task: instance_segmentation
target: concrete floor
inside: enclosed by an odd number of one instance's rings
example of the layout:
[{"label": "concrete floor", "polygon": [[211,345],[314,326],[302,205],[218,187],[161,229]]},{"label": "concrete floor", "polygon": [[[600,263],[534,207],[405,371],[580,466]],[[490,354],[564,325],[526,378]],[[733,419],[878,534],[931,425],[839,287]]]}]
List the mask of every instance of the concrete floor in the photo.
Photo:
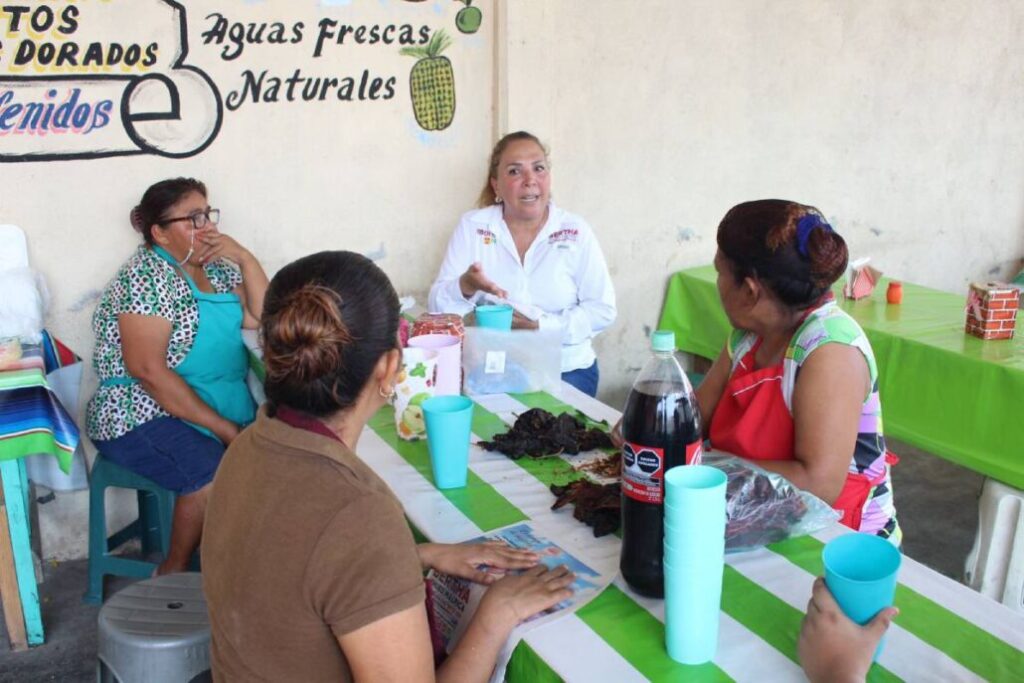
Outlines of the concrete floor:
[{"label": "concrete floor", "polygon": [[[901,456],[901,463],[894,470],[896,502],[904,532],[904,551],[911,557],[956,580],[962,577],[964,561],[972,543],[977,522],[977,502],[983,482],[981,476],[905,445],[891,442],[889,447]],[[98,606],[84,604],[81,599],[86,583],[86,560],[58,563],[44,563],[44,581],[40,586],[46,643],[27,652],[14,653],[7,650],[6,634],[0,623],[0,681],[94,681]],[[130,583],[127,579],[107,579],[107,596]]]}]

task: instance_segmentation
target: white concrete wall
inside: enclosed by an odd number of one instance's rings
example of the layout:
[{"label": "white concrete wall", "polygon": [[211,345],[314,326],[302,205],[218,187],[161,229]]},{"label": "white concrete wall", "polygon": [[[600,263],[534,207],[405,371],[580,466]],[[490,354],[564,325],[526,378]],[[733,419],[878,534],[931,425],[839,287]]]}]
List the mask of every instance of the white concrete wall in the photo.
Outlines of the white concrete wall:
[{"label": "white concrete wall", "polygon": [[[616,283],[621,317],[599,340],[603,399],[619,404],[646,353],[646,330],[656,325],[667,279],[678,268],[711,262],[716,224],[729,207],[742,200],[776,195],[818,205],[847,239],[855,256],[870,255],[884,272],[958,293],[970,279],[1008,274],[1024,251],[1024,50],[1024,7],[1019,2],[752,0],[622,2],[610,0],[474,0],[485,18],[477,34],[461,34],[453,26],[461,2],[387,0],[197,0],[188,2],[189,63],[203,69],[224,96],[242,86],[245,69],[285,78],[299,67],[306,76],[395,76],[397,94],[388,101],[246,104],[224,114],[220,130],[206,151],[180,160],[145,154],[94,160],[0,163],[0,221],[20,224],[28,233],[33,263],[46,275],[55,296],[48,326],[84,357],[92,354],[89,321],[98,292],[137,242],[125,217],[148,183],[183,173],[209,182],[212,202],[224,210],[223,228],[251,247],[271,273],[298,256],[324,248],[347,248],[373,255],[403,293],[425,294],[456,218],[475,201],[494,134],[526,127],[551,143],[556,202],[588,218],[600,237]],[[412,23],[451,33],[457,104],[454,122],[443,132],[424,132],[413,118],[408,91],[412,58],[397,55],[398,46],[327,45],[321,58],[312,57],[320,18],[359,25]],[[173,41],[167,3],[150,0],[83,2],[78,40]],[[240,22],[305,22],[304,39],[297,44],[247,46],[237,59],[223,59],[223,45],[203,44],[213,11]],[[46,556],[84,556],[85,494],[60,494],[39,510]],[[160,144],[208,134],[209,104],[184,86],[189,125],[143,128]],[[14,149],[52,147],[51,139],[0,136],[0,157]],[[12,44],[21,38],[0,31],[0,94]],[[47,76],[53,71],[28,68],[16,73]]]},{"label": "white concrete wall", "polygon": [[587,217],[598,232],[617,286],[620,319],[599,343],[603,398],[620,403],[645,355],[645,329],[656,326],[668,276],[680,268],[709,263],[714,255],[716,225],[731,205],[754,198],[783,197],[818,206],[847,240],[854,257],[871,256],[878,267],[896,277],[958,293],[973,279],[1014,274],[1024,250],[1024,6],[1020,2],[740,0],[618,2],[614,0],[566,0],[542,3],[514,3],[508,26],[508,126],[532,129],[551,142],[553,161],[553,193],[560,204]]},{"label": "white concrete wall", "polygon": [[[53,296],[47,327],[83,357],[91,358],[93,341],[90,320],[101,289],[140,241],[128,223],[128,214],[148,185],[163,178],[188,174],[208,182],[211,205],[223,209],[221,228],[252,249],[270,274],[297,257],[323,249],[350,249],[375,258],[402,294],[415,294],[423,302],[458,216],[475,201],[483,181],[493,132],[494,13],[492,0],[474,0],[484,15],[479,31],[468,35],[456,29],[455,18],[462,4],[444,0],[323,0],[258,1],[190,0],[186,4],[190,52],[186,62],[205,71],[225,99],[242,87],[246,70],[286,79],[298,68],[308,77],[356,78],[357,88],[365,68],[373,78],[395,78],[394,96],[388,100],[287,102],[287,84],[282,85],[279,102],[246,103],[234,110],[225,109],[219,132],[204,152],[180,160],[146,154],[86,160],[5,163],[0,157],[0,222],[21,225],[28,237],[32,264],[46,276]],[[172,7],[159,0],[82,1],[76,32],[63,38],[56,30],[9,32],[9,16],[0,12],[0,94],[12,86],[3,77],[66,75],[69,69],[15,67],[12,62],[23,38],[43,42],[159,43],[160,62],[154,69],[89,69],[87,75],[122,76],[166,71],[177,45]],[[445,29],[454,42],[443,54],[450,58],[455,76],[456,110],[450,127],[428,132],[416,123],[410,97],[410,72],[416,59],[399,54],[400,45],[356,44],[350,33],[342,46],[328,41],[319,57],[313,57],[320,19],[356,26],[412,25],[418,38],[420,28]],[[45,556],[85,556],[87,493],[58,493],[56,500],[38,507]],[[86,88],[115,102],[114,121],[106,129],[87,134],[0,135],[0,155],[90,150],[89,140],[121,125],[116,116],[124,81]],[[259,24],[281,22],[290,40],[295,22],[304,22],[299,43],[247,45],[233,60],[222,56],[227,45],[202,37],[215,26],[214,11],[235,22]],[[179,132],[201,136],[214,118],[205,102],[182,85],[184,119]],[[122,144],[124,136],[106,136],[93,146]],[[48,83],[18,97],[42,97]],[[164,131],[155,125],[149,132],[160,142]],[[120,514],[127,512],[122,503],[109,506]],[[37,6],[52,4],[38,1],[13,4]]]}]

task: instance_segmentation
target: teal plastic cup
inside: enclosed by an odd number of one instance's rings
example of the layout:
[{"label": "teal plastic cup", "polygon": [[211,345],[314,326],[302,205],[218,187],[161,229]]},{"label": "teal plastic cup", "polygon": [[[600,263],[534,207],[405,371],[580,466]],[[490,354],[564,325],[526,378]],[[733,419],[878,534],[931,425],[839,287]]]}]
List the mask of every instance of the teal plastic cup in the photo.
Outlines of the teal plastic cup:
[{"label": "teal plastic cup", "polygon": [[466,486],[468,474],[468,459],[473,409],[473,400],[463,396],[441,396],[428,399],[422,403],[428,446],[435,485],[439,489],[459,488]]},{"label": "teal plastic cup", "polygon": [[725,550],[724,534],[722,538],[709,537],[701,538],[694,538],[679,541],[667,535],[663,543],[663,559],[667,562],[680,563],[694,561],[701,552],[711,552],[724,554]]},{"label": "teal plastic cup", "polygon": [[665,495],[663,562],[665,598],[666,649],[670,657],[677,662],[693,665],[712,661],[717,650],[724,557],[726,475],[715,467],[699,466],[676,466],[667,472],[664,479]]},{"label": "teal plastic cup", "polygon": [[[900,551],[886,540],[876,535],[857,533],[849,533],[838,537],[827,543],[822,553],[826,584],[842,610],[851,620],[861,625],[866,624],[883,609],[893,604],[898,574],[902,559]],[[884,637],[876,650],[875,659],[880,655],[884,645]]]},{"label": "teal plastic cup", "polygon": [[665,603],[665,628],[666,648],[671,659],[683,664],[694,665],[702,664],[713,660],[717,651],[722,585],[723,563],[720,555],[718,563],[698,561],[677,565],[666,560],[663,564]]},{"label": "teal plastic cup", "polygon": [[[667,472],[665,478],[665,499],[663,507],[663,519],[665,527],[665,537],[675,546],[682,545],[683,539],[709,534],[717,534],[720,527],[723,540],[726,514],[725,493],[728,479],[724,472],[713,467],[700,465],[676,466]],[[695,519],[703,523],[693,525]]]},{"label": "teal plastic cup", "polygon": [[689,558],[688,553],[693,553],[698,548],[704,548],[725,554],[725,531],[718,532],[714,524],[708,524],[708,528],[697,530],[692,528],[687,531],[680,530],[666,521],[665,528],[665,536],[662,543],[665,549],[665,559],[673,558]]},{"label": "teal plastic cup", "polygon": [[506,331],[511,330],[513,317],[513,308],[509,305],[482,305],[476,307],[475,314],[478,327]]},{"label": "teal plastic cup", "polygon": [[720,500],[724,512],[724,496],[727,479],[725,472],[713,467],[704,465],[682,465],[671,468],[664,477],[666,518],[671,519],[678,515],[685,517],[692,513],[706,513],[708,504],[717,507]]}]

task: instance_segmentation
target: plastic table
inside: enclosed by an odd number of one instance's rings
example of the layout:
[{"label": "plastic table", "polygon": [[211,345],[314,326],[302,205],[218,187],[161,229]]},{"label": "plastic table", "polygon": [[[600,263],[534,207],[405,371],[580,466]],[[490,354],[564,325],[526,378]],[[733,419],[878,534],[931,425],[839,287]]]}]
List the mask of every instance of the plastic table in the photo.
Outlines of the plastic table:
[{"label": "plastic table", "polygon": [[[883,279],[870,297],[856,301],[843,301],[837,284],[835,291],[841,307],[862,326],[872,345],[878,364],[886,434],[1014,487],[1024,489],[1024,419],[1020,412],[1024,390],[1024,333],[1008,341],[984,341],[964,333],[966,297],[903,282],[903,304],[889,306],[884,299],[888,280]],[[675,331],[680,349],[713,360],[721,351],[731,329],[720,304],[713,265],[678,271],[670,280],[660,322],[661,328]]]},{"label": "plastic table", "polygon": [[0,596],[12,649],[18,650],[43,643],[44,636],[34,564],[31,548],[30,492],[25,461],[26,456],[45,454],[56,458],[65,474],[71,471],[72,458],[79,441],[79,430],[47,383],[44,370],[79,360],[60,344],[51,342],[36,348],[27,347],[21,361],[12,369],[0,371],[0,508]]}]

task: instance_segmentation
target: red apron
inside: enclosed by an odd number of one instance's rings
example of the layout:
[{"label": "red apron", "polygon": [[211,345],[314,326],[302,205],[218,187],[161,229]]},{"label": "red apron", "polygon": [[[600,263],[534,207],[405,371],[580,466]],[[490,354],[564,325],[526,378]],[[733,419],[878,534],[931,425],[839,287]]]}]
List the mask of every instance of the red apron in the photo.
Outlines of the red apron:
[{"label": "red apron", "polygon": [[[752,460],[794,460],[794,423],[782,391],[784,363],[755,370],[755,354],[760,344],[759,340],[751,350],[736,366],[715,409],[711,423],[709,437],[713,447]],[[842,491],[832,507],[842,514],[841,523],[855,530],[859,530],[862,512],[872,488],[884,482],[888,473],[884,471],[875,478],[848,472]],[[892,466],[898,459],[887,451],[886,462]]]}]

